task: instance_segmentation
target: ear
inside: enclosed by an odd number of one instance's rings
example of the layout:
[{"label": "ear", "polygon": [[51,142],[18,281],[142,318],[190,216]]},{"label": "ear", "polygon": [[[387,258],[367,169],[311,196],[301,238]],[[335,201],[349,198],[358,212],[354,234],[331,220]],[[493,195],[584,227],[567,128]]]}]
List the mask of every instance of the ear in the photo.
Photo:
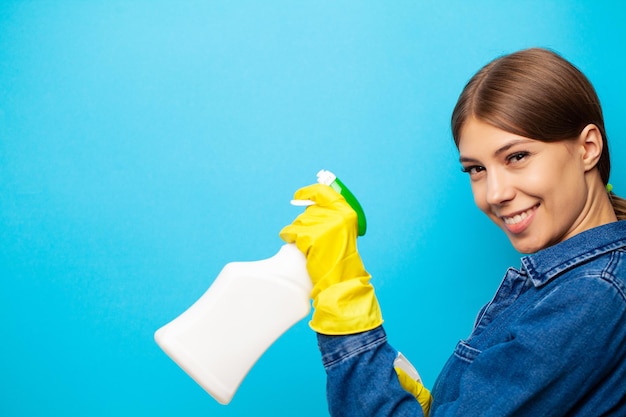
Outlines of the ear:
[{"label": "ear", "polygon": [[579,144],[581,145],[582,157],[582,161],[585,168],[588,171],[596,167],[602,153],[603,147],[603,141],[601,132],[595,124],[588,124],[582,131],[579,137]]}]

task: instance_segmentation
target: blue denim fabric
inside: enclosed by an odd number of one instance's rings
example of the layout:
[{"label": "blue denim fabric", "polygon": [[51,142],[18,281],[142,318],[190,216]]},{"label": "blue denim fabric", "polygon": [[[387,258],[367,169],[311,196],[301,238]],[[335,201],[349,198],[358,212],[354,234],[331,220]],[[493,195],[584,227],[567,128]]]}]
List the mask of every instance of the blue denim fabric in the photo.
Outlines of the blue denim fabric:
[{"label": "blue denim fabric", "polygon": [[[493,300],[480,311],[471,335],[460,342],[444,367],[432,390],[434,398],[430,417],[453,416],[594,416],[626,416],[626,221],[619,221],[587,231],[535,254],[523,257],[520,270],[509,268]],[[371,331],[350,336],[317,336],[328,378],[328,398],[331,416],[422,416],[421,407],[403,393],[394,379],[392,364],[396,352],[387,342],[383,327]]]}]

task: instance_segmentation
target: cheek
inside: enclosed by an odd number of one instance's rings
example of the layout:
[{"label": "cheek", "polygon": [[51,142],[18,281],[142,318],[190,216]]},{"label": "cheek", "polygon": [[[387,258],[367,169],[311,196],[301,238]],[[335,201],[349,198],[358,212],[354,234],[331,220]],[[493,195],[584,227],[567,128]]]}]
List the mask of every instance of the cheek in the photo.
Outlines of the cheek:
[{"label": "cheek", "polygon": [[557,191],[559,187],[558,180],[553,183],[547,179],[555,178],[553,175],[545,171],[532,171],[526,174],[521,183],[520,187],[525,194],[538,197],[542,197],[548,194],[552,194],[556,188]]},{"label": "cheek", "polygon": [[551,207],[554,206],[560,209],[567,209],[570,204],[574,201],[573,197],[578,194],[584,193],[584,179],[574,165],[567,161],[556,160],[551,164],[545,164],[539,169],[528,172],[525,181],[525,186],[528,193],[533,194],[549,201]]}]

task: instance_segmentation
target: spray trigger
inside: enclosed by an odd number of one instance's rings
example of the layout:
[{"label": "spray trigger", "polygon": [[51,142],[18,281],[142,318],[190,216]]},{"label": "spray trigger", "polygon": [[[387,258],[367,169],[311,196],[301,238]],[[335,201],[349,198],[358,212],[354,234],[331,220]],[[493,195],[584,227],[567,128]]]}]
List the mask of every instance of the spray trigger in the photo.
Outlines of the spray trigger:
[{"label": "spray trigger", "polygon": [[295,206],[299,206],[304,207],[310,206],[315,204],[315,202],[311,200],[300,200],[292,199],[290,203]]}]

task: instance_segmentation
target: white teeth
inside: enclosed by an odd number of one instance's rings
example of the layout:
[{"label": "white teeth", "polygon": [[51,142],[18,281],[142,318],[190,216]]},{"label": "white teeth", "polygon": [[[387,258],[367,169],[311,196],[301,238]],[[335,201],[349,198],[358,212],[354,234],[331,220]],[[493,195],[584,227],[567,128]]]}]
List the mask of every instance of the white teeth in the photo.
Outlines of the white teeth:
[{"label": "white teeth", "polygon": [[503,219],[506,224],[516,224],[522,221],[528,217],[528,212],[523,212],[523,213],[516,215],[512,217],[504,217]]}]

